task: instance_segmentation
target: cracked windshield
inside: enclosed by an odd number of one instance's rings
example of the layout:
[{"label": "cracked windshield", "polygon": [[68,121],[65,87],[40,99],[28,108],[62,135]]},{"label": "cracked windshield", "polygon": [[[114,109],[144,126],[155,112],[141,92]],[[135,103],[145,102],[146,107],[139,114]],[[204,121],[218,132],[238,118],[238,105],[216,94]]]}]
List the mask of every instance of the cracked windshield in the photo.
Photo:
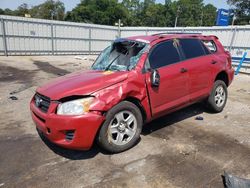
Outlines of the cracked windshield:
[{"label": "cracked windshield", "polygon": [[110,46],[103,50],[103,51],[99,56],[95,62],[92,67],[93,70],[100,70],[107,71],[105,70],[120,71],[124,71],[131,70],[137,63],[143,52],[145,52],[147,45],[146,43],[136,41],[128,40],[122,40],[120,39],[111,44]]}]

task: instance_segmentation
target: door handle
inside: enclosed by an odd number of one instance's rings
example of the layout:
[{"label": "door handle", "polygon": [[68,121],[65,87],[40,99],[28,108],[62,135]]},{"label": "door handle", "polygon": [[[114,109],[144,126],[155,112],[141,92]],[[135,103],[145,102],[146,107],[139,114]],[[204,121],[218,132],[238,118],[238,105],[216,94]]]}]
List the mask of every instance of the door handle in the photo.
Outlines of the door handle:
[{"label": "door handle", "polygon": [[218,62],[214,60],[210,63],[212,64],[216,64]]},{"label": "door handle", "polygon": [[185,68],[181,68],[180,72],[183,73],[187,72],[188,70]]}]

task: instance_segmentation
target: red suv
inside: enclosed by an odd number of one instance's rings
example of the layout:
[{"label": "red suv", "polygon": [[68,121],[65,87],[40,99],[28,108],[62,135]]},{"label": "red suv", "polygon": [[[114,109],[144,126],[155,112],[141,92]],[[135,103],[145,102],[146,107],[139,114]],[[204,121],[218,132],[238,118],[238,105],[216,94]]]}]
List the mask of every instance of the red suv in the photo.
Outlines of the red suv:
[{"label": "red suv", "polygon": [[200,34],[163,33],[149,36],[140,36],[117,39],[101,53],[92,66],[91,70],[73,73],[56,79],[38,89],[31,101],[30,106],[32,117],[39,132],[44,134],[50,141],[63,147],[82,150],[86,150],[91,147],[95,139],[101,147],[113,153],[123,151],[132,147],[139,139],[143,124],[164,115],[199,101],[206,101],[208,106],[215,112],[221,112],[225,106],[227,99],[227,88],[233,80],[234,70],[232,69],[230,53],[225,50],[216,36],[204,36]]}]

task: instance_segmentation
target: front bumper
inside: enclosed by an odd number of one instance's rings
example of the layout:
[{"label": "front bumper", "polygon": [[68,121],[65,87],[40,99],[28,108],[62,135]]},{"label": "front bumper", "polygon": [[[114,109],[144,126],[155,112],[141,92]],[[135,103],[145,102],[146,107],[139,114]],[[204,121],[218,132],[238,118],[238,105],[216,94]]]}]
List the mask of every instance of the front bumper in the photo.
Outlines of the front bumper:
[{"label": "front bumper", "polygon": [[[55,114],[57,103],[52,101],[49,108],[47,113],[43,112],[35,106],[34,100],[32,99],[30,106],[32,118],[36,125],[37,129],[43,133],[45,137],[47,137],[51,142],[56,144],[65,148],[81,150],[88,150],[92,145],[98,130],[105,118],[97,112],[90,112],[86,114],[78,116],[64,116]],[[67,135],[68,133],[72,136],[71,139],[68,139]]]}]

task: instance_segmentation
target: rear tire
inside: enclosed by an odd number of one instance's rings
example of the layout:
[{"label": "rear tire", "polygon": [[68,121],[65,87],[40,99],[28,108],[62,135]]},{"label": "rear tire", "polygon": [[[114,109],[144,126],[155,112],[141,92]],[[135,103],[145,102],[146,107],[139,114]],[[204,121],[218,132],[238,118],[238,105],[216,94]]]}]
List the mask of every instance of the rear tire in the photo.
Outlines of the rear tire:
[{"label": "rear tire", "polygon": [[227,88],[227,87],[224,81],[220,80],[218,80],[214,82],[213,88],[207,101],[207,106],[208,104],[209,109],[216,113],[217,113],[221,112],[224,108],[226,104],[228,95]]},{"label": "rear tire", "polygon": [[135,145],[139,140],[143,122],[142,115],[139,109],[136,105],[132,103],[127,101],[123,101],[118,104],[108,111],[106,115],[106,119],[104,123],[100,129],[97,139],[98,145],[102,148],[112,153],[118,153],[129,149]]}]

